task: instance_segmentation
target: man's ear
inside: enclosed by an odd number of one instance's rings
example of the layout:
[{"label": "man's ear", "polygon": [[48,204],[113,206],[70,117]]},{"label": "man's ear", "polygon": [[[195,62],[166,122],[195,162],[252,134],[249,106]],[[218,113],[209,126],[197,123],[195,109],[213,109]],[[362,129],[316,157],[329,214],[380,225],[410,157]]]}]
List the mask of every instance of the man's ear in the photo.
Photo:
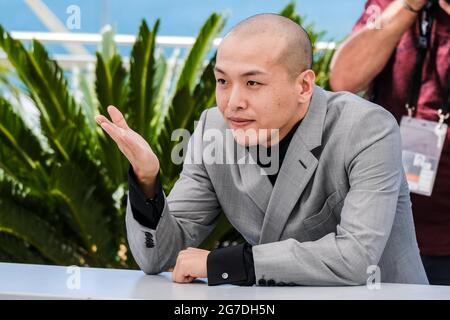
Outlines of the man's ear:
[{"label": "man's ear", "polygon": [[313,70],[309,69],[303,72],[297,77],[298,97],[298,102],[303,104],[304,103],[308,103],[310,100],[313,93],[315,82],[315,74]]}]

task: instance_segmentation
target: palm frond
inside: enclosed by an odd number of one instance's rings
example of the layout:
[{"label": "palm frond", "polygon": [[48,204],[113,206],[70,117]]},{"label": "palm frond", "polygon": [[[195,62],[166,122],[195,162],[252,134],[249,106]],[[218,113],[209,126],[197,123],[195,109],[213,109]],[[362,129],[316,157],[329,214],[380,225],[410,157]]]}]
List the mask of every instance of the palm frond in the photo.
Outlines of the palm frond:
[{"label": "palm frond", "polygon": [[[211,106],[211,101],[214,101],[214,87],[211,83],[212,77],[212,67],[214,63],[214,59],[210,60],[206,68],[202,68],[206,55],[210,50],[212,45],[212,41],[223,28],[225,21],[224,15],[213,13],[207,20],[201,29],[192,48],[186,59],[176,86],[176,91],[170,104],[164,120],[162,129],[159,136],[156,151],[161,160],[161,169],[164,183],[167,188],[171,188],[179,173],[181,166],[172,164],[171,156],[171,152],[178,141],[172,141],[171,136],[175,129],[186,129],[192,133],[194,126],[194,122],[203,110]],[[198,79],[201,70],[200,78]],[[206,90],[209,90],[206,95]],[[198,103],[205,103],[204,105]]]},{"label": "palm frond", "polygon": [[196,38],[196,40],[184,62],[184,64],[177,83],[177,92],[186,86],[191,94],[195,87],[199,71],[202,69],[206,54],[210,51],[213,40],[223,28],[226,21],[224,15],[213,12],[204,24]]},{"label": "palm frond", "polygon": [[33,41],[30,51],[27,51],[20,42],[14,39],[0,26],[0,46],[5,52],[9,60],[14,67],[21,81],[25,84],[30,96],[40,111],[41,126],[53,149],[56,152],[60,159],[69,160],[78,146],[83,150],[81,134],[84,123],[80,110],[75,101],[68,91],[68,86],[62,70],[54,61],[50,59],[47,52],[41,44],[37,41]]},{"label": "palm frond", "polygon": [[15,180],[27,183],[31,183],[35,186],[40,187],[45,187],[48,176],[44,168],[45,163],[48,159],[44,153],[37,138],[27,126],[19,115],[15,113],[11,104],[0,95],[0,167],[11,176],[15,177]]},{"label": "palm frond", "polygon": [[280,15],[290,19],[296,23],[298,24],[302,24],[302,17],[297,14],[295,10],[295,1],[290,1],[286,7],[282,9],[283,10],[279,13]]},{"label": "palm frond", "polygon": [[[195,106],[201,106],[201,108],[194,109],[193,115],[193,119],[199,119],[202,111],[215,105],[216,103],[215,96],[215,92],[216,80],[214,74],[214,68],[216,60],[214,56],[209,62],[207,66],[203,71],[199,80],[194,90],[194,95],[193,93],[194,101]],[[192,132],[194,128],[187,123],[187,129]]]},{"label": "palm frond", "polygon": [[29,211],[24,209],[19,205],[8,199],[0,198],[0,232],[7,233],[25,241],[38,249],[41,254],[54,263],[59,264],[63,264],[67,263],[74,264],[80,264],[82,258],[77,253],[76,246],[64,240],[63,235],[58,235],[52,227],[43,220],[39,218]]},{"label": "palm frond", "polygon": [[[9,259],[8,260],[12,262],[20,261],[21,263],[46,264],[51,263],[51,261],[43,257],[39,252],[39,251],[32,247],[30,244],[23,240],[6,233],[0,232],[0,251],[1,251],[8,255]],[[0,260],[1,261],[5,260]]]},{"label": "palm frond", "polygon": [[127,97],[127,91],[128,87],[126,86],[127,76],[127,72],[123,66],[121,57],[117,54],[113,55],[110,60],[105,61],[98,51],[96,54],[97,59],[96,70],[96,81],[95,83],[97,96],[99,103],[99,113],[106,114],[106,107],[110,105],[114,105],[120,108],[123,106]]},{"label": "palm frond", "polygon": [[130,78],[129,85],[130,89],[129,93],[128,100],[123,110],[127,115],[127,120],[132,127],[147,140],[151,140],[151,136],[149,133],[153,130],[150,128],[151,120],[155,114],[155,88],[158,84],[155,81],[156,68],[157,64],[155,58],[155,46],[156,36],[159,26],[159,20],[157,20],[154,25],[152,30],[149,29],[145,21],[142,21],[137,38],[132,50],[130,61]]},{"label": "palm frond", "polygon": [[154,88],[155,92],[154,96],[155,114],[151,121],[150,126],[152,129],[153,136],[149,137],[151,145],[157,144],[157,138],[161,131],[163,125],[164,119],[167,113],[169,106],[167,102],[167,96],[169,92],[171,81],[175,67],[173,66],[169,66],[167,61],[162,51],[161,51],[157,58],[154,79],[155,84]]},{"label": "palm frond", "polygon": [[[85,175],[80,167],[73,163],[66,163],[54,169],[51,176],[51,184],[49,194],[57,200],[72,217],[74,229],[82,240],[84,248],[90,252],[91,256],[95,258],[99,264],[109,261],[114,261],[117,245],[113,236],[113,230],[111,230],[110,221],[115,217],[107,215],[107,200],[99,198],[97,192],[98,185],[95,176],[89,176]],[[112,202],[110,197],[109,202]]]},{"label": "palm frond", "polygon": [[[112,56],[110,60],[105,62],[101,54],[97,53],[96,78],[95,85],[97,96],[99,103],[99,111],[103,114],[107,114],[106,107],[111,105],[117,106],[120,110],[125,104],[128,92],[127,81],[128,74],[122,64],[121,57],[116,54]],[[126,176],[126,172],[128,166],[125,158],[117,147],[114,141],[100,131],[96,136],[100,148],[97,149],[96,156],[101,159],[106,171],[106,177],[112,182],[115,187],[119,186],[123,181]]]}]

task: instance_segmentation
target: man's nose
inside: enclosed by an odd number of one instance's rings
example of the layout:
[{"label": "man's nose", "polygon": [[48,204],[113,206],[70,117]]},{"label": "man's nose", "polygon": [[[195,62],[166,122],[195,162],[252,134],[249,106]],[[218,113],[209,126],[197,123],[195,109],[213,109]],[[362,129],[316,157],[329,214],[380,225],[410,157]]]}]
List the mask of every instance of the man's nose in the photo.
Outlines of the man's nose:
[{"label": "man's nose", "polygon": [[237,86],[234,86],[231,91],[230,94],[228,102],[228,107],[232,109],[233,111],[237,109],[245,109],[247,106],[247,99],[246,99],[242,89]]}]

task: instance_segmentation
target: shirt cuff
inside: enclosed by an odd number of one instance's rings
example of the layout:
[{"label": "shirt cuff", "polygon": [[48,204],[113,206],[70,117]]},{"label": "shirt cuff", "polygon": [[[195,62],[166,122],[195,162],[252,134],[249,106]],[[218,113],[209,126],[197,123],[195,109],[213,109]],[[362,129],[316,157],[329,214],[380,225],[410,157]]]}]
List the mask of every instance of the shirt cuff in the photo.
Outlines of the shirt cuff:
[{"label": "shirt cuff", "polygon": [[156,191],[154,199],[148,199],[140,187],[132,167],[131,165],[128,172],[129,196],[133,217],[136,221],[143,226],[155,230],[164,209],[164,195],[159,173],[156,175]]},{"label": "shirt cuff", "polygon": [[231,284],[243,286],[252,286],[255,282],[255,277],[254,264],[252,250],[252,246],[247,243],[239,245],[212,250],[207,257],[207,263],[208,285],[213,286],[223,284]]}]

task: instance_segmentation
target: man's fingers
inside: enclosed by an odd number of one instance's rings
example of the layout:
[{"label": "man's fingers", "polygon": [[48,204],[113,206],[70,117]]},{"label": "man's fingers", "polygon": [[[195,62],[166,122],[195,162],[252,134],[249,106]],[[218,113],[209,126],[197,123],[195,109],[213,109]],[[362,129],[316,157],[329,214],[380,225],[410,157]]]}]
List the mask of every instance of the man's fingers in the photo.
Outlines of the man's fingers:
[{"label": "man's fingers", "polygon": [[108,106],[107,110],[114,124],[123,129],[129,129],[129,128],[125,120],[123,115],[116,107],[112,106]]},{"label": "man's fingers", "polygon": [[[139,136],[132,130],[130,128],[126,129],[120,127],[116,124],[110,121],[109,119],[102,115],[95,116],[96,121],[102,128],[113,140],[117,145],[119,149],[125,156],[128,160],[135,168],[140,166],[139,159],[139,154],[143,147],[138,143],[142,143],[135,136]],[[122,125],[126,125],[125,121]],[[114,111],[111,112],[114,114]]]},{"label": "man's fingers", "polygon": [[180,255],[182,253],[180,252],[177,259],[176,264],[172,272],[172,281],[178,283],[188,283],[192,282],[195,278],[188,274],[186,274],[185,266]]},{"label": "man's fingers", "polygon": [[184,282],[183,281],[184,277],[180,271],[180,266],[178,265],[176,265],[172,273],[172,281],[178,283]]},{"label": "man's fingers", "polygon": [[95,116],[95,118],[96,122],[100,125],[104,122],[109,122],[109,121],[105,116],[101,115],[99,115]]},{"label": "man's fingers", "polygon": [[118,145],[122,145],[120,129],[115,124],[110,122],[106,117],[102,116],[97,116],[96,119],[99,124],[102,128]]},{"label": "man's fingers", "polygon": [[178,283],[189,283],[193,281],[194,279],[193,277],[189,276],[183,276],[182,274],[178,274],[178,275],[172,278],[172,281]]}]

